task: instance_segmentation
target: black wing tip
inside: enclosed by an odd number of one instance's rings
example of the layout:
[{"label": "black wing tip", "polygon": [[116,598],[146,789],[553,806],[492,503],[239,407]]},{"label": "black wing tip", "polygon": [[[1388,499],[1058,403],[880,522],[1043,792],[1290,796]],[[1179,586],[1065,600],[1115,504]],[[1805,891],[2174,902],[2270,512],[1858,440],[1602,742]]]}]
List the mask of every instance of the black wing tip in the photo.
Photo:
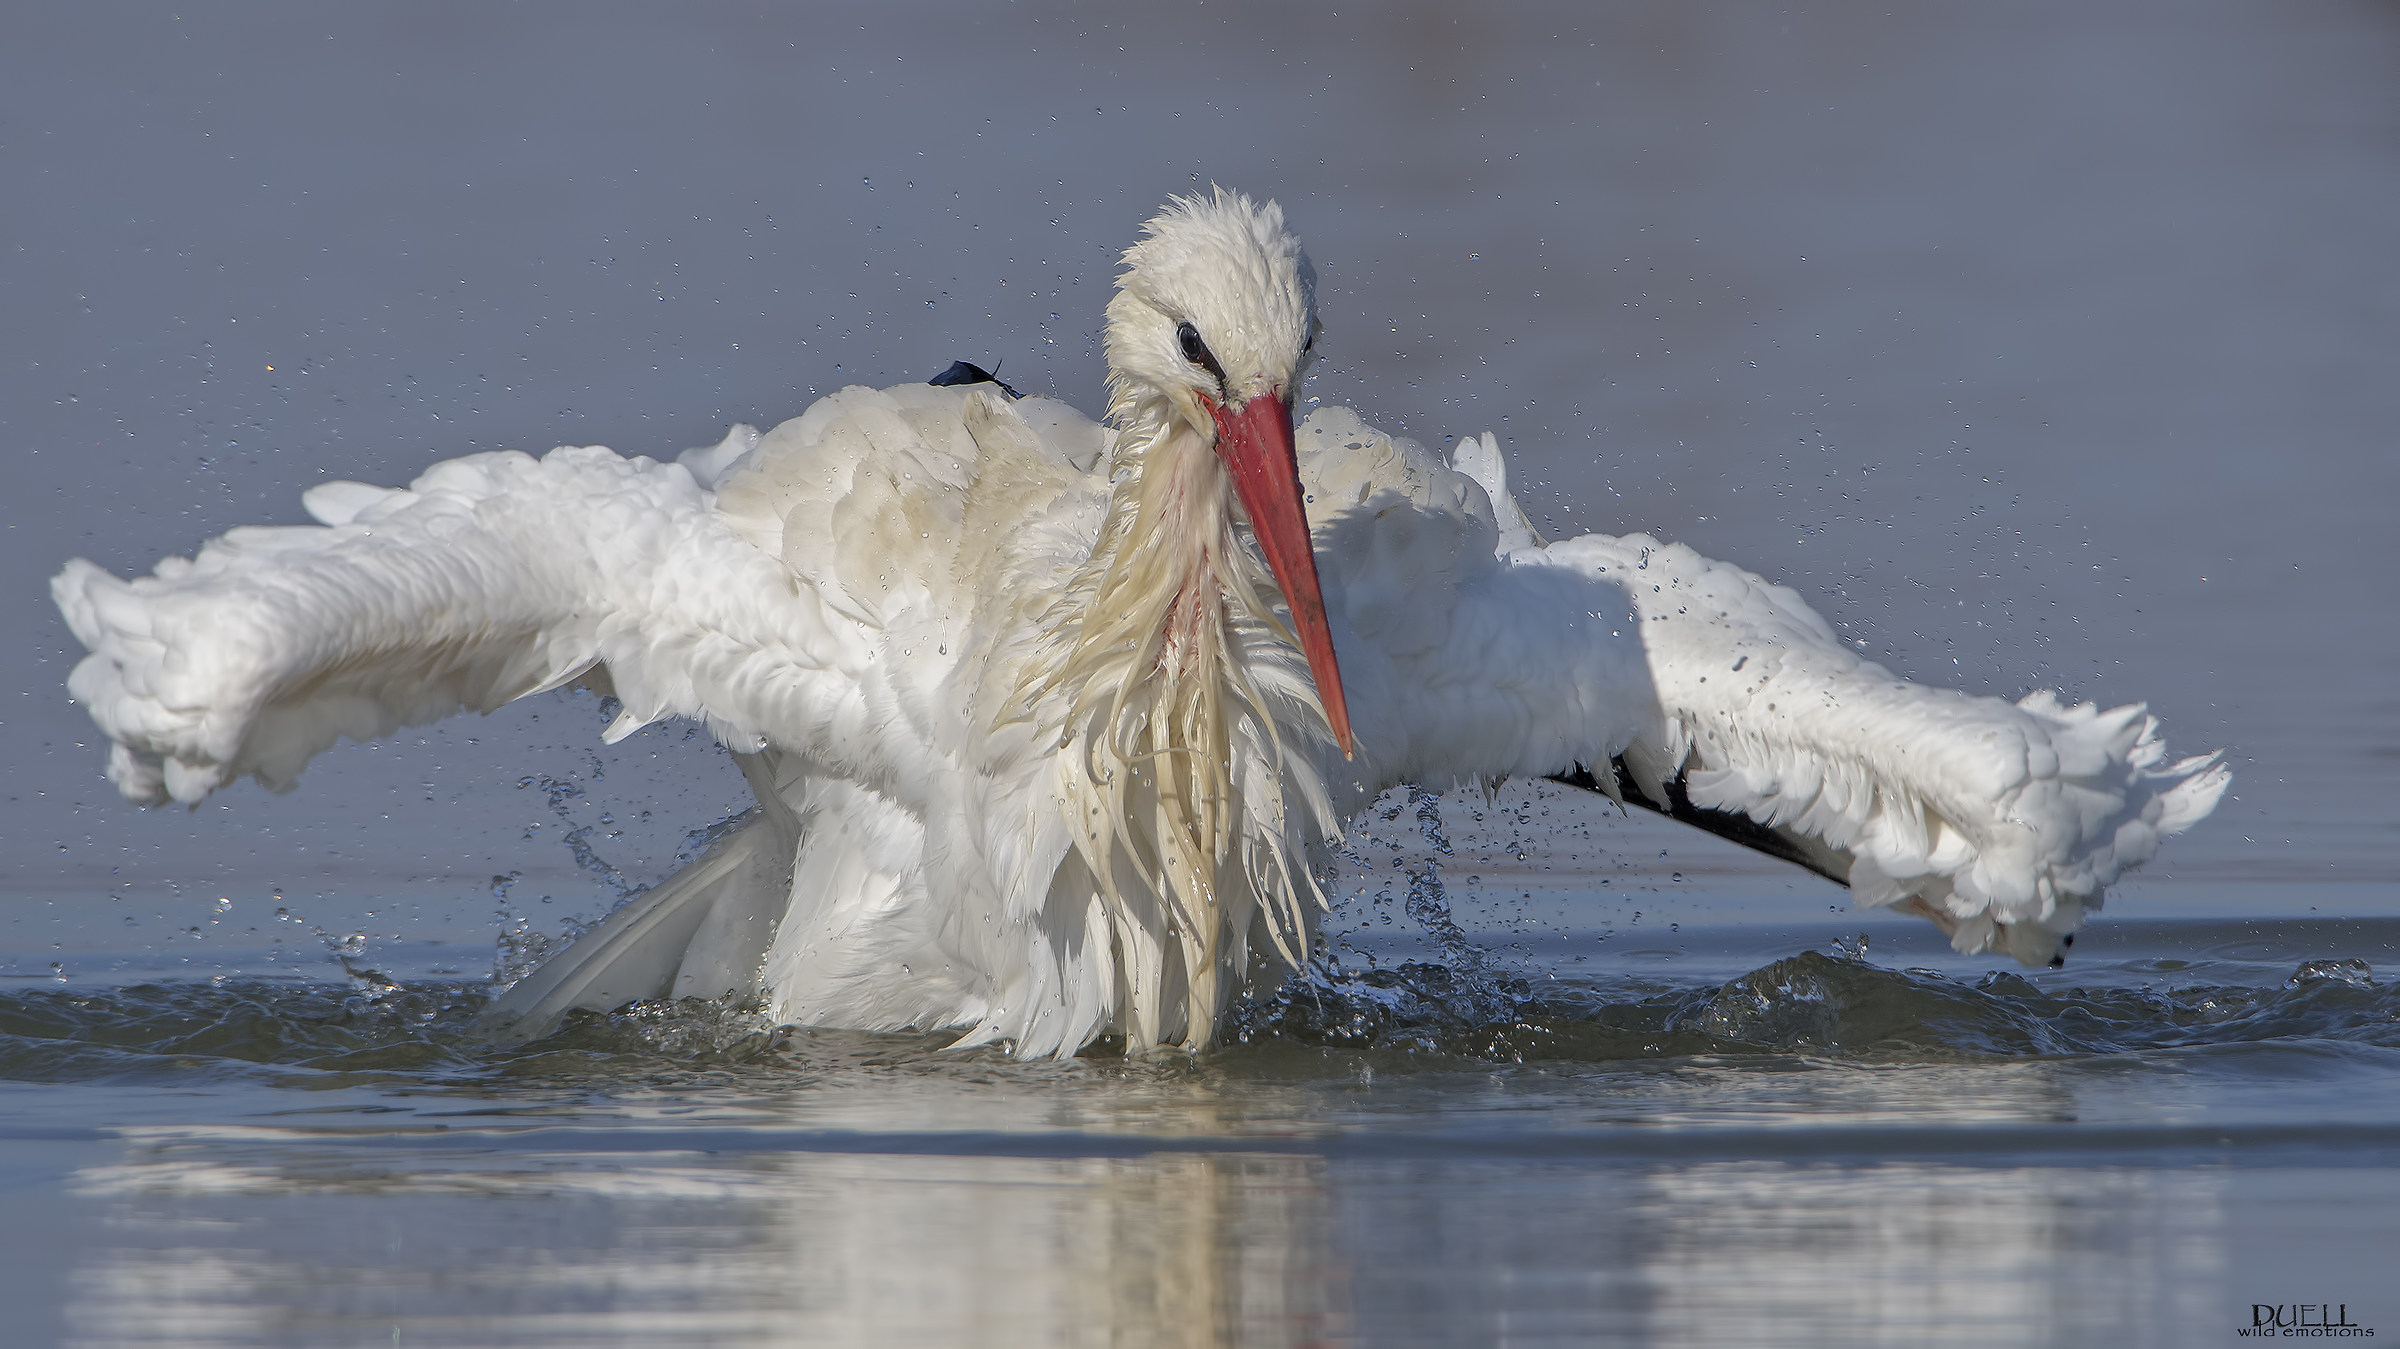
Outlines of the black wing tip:
[{"label": "black wing tip", "polygon": [[945,387],[989,383],[993,384],[1012,399],[1021,399],[1023,394],[999,379],[997,375],[975,364],[961,360],[955,360],[945,370],[925,382],[930,385]]},{"label": "black wing tip", "polygon": [[[1789,839],[1739,813],[1696,806],[1689,799],[1684,773],[1679,773],[1664,785],[1669,803],[1663,807],[1651,801],[1636,782],[1629,767],[1620,756],[1609,763],[1618,791],[1612,795],[1622,802],[1637,805],[1725,839],[1798,866],[1848,889],[1850,884],[1846,875],[1834,873]],[[1548,775],[1548,781],[1608,795],[1590,768],[1578,763],[1570,772]]]}]

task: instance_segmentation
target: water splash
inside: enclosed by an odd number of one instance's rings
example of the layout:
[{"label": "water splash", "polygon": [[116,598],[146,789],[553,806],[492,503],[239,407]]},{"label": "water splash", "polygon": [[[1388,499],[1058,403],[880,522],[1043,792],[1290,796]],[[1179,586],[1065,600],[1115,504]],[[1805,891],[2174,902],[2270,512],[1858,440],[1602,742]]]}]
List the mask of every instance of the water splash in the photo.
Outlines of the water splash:
[{"label": "water splash", "polygon": [[2374,983],[2372,967],[2362,959],[2343,959],[2316,960],[2303,963],[2285,985],[2286,989],[2296,989],[2312,984],[2332,981],[2356,987],[2370,987]]},{"label": "water splash", "polygon": [[[567,827],[560,840],[578,869],[594,877],[612,898],[610,913],[650,890],[654,883],[636,880],[600,853],[593,841],[596,831],[614,824],[613,816],[604,810],[591,825],[578,820],[574,804],[589,798],[585,784],[605,778],[605,763],[594,754],[583,771],[566,775],[528,774],[517,781],[520,789],[539,790],[550,813]],[[504,987],[522,978],[549,957],[597,926],[597,922],[564,919],[553,932],[536,927],[534,919],[511,905],[510,890],[522,876],[522,871],[493,877],[495,944],[493,982]],[[687,833],[669,868],[669,875],[738,827],[749,815],[744,810]],[[535,838],[545,822],[529,823],[523,837]],[[603,700],[604,712],[612,700]]]},{"label": "water splash", "polygon": [[708,825],[687,832],[682,847],[675,856],[675,863],[678,868],[694,859],[722,839],[735,832],[752,817],[753,809],[744,809],[728,815]]},{"label": "water splash", "polygon": [[590,837],[597,826],[586,825],[573,829],[562,840],[579,868],[597,877],[613,894],[619,904],[647,890],[649,885],[630,882],[619,868],[600,857],[590,843]]}]

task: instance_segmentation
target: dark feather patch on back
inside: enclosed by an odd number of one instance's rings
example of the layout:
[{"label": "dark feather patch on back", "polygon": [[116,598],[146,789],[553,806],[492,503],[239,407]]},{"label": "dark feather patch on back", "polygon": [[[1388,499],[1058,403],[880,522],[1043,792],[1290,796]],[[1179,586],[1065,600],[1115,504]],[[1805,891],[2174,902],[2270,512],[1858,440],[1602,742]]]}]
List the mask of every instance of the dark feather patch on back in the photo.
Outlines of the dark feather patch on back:
[{"label": "dark feather patch on back", "polygon": [[948,368],[925,382],[935,386],[957,386],[991,382],[1012,399],[1021,399],[1023,395],[992,373],[975,364],[963,361],[954,361]]}]

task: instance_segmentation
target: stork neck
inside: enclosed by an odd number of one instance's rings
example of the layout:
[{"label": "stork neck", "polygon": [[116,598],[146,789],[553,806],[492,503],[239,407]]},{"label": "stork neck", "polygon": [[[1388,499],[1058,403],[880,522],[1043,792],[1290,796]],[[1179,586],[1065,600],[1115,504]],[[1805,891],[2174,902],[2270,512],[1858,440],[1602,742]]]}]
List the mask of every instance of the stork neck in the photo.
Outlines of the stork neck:
[{"label": "stork neck", "polygon": [[1130,498],[1132,525],[1116,543],[1120,549],[1157,550],[1159,565],[1154,583],[1167,593],[1159,664],[1186,672],[1204,652],[1220,650],[1222,643],[1202,640],[1202,624],[1222,624],[1226,586],[1219,573],[1227,543],[1231,496],[1228,479],[1208,444],[1187,427],[1176,428],[1155,439],[1139,472],[1118,485]]},{"label": "stork neck", "polygon": [[[1279,947],[1304,951],[1305,920],[1292,877],[1302,875],[1280,793],[1249,800],[1235,790],[1244,745],[1280,772],[1281,751],[1270,713],[1245,669],[1240,628],[1274,625],[1272,578],[1234,532],[1233,487],[1209,437],[1175,417],[1122,418],[1108,514],[1092,553],[1047,619],[1059,656],[1030,692],[1054,697],[1064,732],[1055,760],[1060,812],[1099,891],[1130,990],[1124,1029],[1132,1045],[1154,1045],[1174,1025],[1167,971],[1177,968],[1183,985],[1181,1038],[1196,1048],[1207,1043],[1229,978],[1237,977],[1252,914],[1261,896],[1274,895]],[[1322,801],[1311,777],[1300,799]],[[1262,871],[1242,859],[1281,858]],[[1246,854],[1236,844],[1242,836],[1258,846]]]}]

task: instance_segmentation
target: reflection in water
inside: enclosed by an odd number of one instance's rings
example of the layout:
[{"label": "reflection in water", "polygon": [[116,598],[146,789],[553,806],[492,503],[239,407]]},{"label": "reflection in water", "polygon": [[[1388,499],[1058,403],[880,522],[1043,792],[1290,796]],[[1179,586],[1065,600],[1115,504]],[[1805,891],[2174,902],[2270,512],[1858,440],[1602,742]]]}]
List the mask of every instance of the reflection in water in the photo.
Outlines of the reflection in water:
[{"label": "reflection in water", "polygon": [[1715,1161],[1650,1166],[1427,1157],[1365,1161],[1304,1154],[1182,1153],[1127,1158],[676,1151],[672,1133],[556,1150],[516,1148],[502,1134],[432,1149],[404,1136],[362,1141],[259,1132],[159,1135],[77,1181],[107,1207],[113,1240],[74,1276],[74,1328],[84,1343],[344,1343],[389,1338],[459,1344],[1387,1344],[1462,1341],[1694,1344],[2023,1343],[2031,1326],[2076,1326],[2076,1337],[2139,1345],[2210,1320],[2222,1256],[2221,1173],[2120,1168]]},{"label": "reflection in water", "polygon": [[1652,1342],[1675,1344],[1885,1343],[1922,1345],[2023,1343],[2045,1328],[2071,1343],[2174,1343],[2175,1326],[2206,1325],[2217,1309],[2210,1283],[2224,1267],[2218,1175],[2114,1169],[1986,1169],[1904,1164],[1821,1171],[1719,1162],[1647,1177],[1641,1210],[1655,1246],[1643,1265],[1656,1299],[1648,1314]]},{"label": "reflection in water", "polygon": [[[1346,1338],[1347,1318],[1326,1302],[1343,1288],[1324,1266],[1332,1253],[1322,1162],[1305,1158],[1172,1156],[1132,1160],[749,1154],[726,1158],[586,1155],[424,1156],[406,1147],[329,1156],[300,1142],[188,1140],[147,1145],[136,1158],[80,1177],[88,1192],[109,1196],[115,1243],[75,1276],[76,1331],[91,1343],[327,1343],[396,1333],[451,1343],[997,1344],[1312,1342]],[[357,1221],[369,1194],[374,1221]]]}]

